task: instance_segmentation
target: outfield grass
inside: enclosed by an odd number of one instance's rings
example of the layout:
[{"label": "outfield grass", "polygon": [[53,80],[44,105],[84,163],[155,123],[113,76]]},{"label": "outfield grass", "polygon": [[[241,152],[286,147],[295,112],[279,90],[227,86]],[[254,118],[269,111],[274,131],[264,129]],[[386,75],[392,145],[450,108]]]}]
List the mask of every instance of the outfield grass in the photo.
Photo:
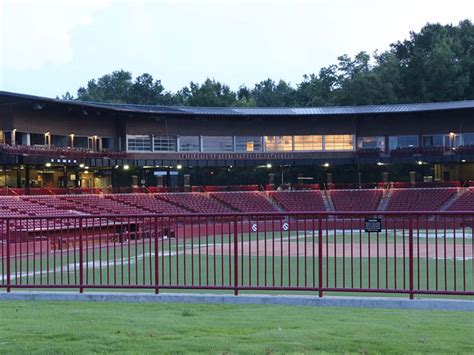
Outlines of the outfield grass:
[{"label": "outfield grass", "polygon": [[402,353],[422,352],[427,353],[472,353],[474,349],[474,314],[458,312],[337,308],[324,308],[289,306],[165,304],[96,303],[24,301],[12,302],[0,302],[0,353],[92,353],[115,352],[128,353],[162,352],[185,353],[195,352],[216,353],[267,353],[290,352],[383,353],[389,352]]}]

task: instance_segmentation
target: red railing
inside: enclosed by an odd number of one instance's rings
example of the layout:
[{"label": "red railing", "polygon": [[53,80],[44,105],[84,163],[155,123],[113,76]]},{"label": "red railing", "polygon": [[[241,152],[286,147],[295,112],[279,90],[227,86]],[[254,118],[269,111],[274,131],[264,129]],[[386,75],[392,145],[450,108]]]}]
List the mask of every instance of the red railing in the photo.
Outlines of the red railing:
[{"label": "red railing", "polygon": [[[0,217],[0,286],[9,290],[17,288],[76,288],[80,290],[96,288],[153,289],[157,293],[161,289],[190,289],[231,290],[237,295],[240,290],[293,291],[309,291],[322,296],[324,292],[359,292],[406,294],[412,298],[417,294],[474,295],[473,277],[473,240],[474,212],[300,212],[296,213],[252,213],[104,216]],[[366,230],[368,222],[373,231]]]}]

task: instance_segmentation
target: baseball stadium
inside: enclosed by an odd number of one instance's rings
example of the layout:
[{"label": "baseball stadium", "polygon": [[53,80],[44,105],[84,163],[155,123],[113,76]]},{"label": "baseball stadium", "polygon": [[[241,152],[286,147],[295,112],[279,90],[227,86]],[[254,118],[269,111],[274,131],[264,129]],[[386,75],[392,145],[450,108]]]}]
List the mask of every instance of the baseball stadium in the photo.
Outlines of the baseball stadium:
[{"label": "baseball stadium", "polygon": [[147,106],[58,100],[0,91],[1,143],[1,243],[0,285],[8,291],[21,288],[122,289],[148,289],[156,291],[204,289],[214,292],[305,292],[322,296],[327,293],[365,293],[405,295],[474,295],[473,275],[474,149],[474,101],[338,107],[288,108],[220,108]]},{"label": "baseball stadium", "polygon": [[474,1],[424,1],[232,0],[228,1],[110,0],[52,1],[0,0],[0,354],[310,354],[474,354],[474,22]]}]

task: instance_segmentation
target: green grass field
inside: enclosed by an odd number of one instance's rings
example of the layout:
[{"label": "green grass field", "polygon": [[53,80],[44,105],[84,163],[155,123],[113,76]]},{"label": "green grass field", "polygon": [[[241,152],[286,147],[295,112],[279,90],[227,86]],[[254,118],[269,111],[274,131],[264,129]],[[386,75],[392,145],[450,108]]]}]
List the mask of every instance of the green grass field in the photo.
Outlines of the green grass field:
[{"label": "green grass field", "polygon": [[[234,280],[233,257],[229,255],[220,255],[219,251],[214,255],[212,248],[215,239],[203,237],[195,242],[171,239],[158,244],[158,252],[159,284],[164,285],[217,285],[232,286]],[[84,255],[85,279],[89,285],[110,285],[119,284],[142,285],[154,285],[155,277],[155,244],[149,240],[131,240],[123,244],[113,243],[106,249],[89,249]],[[408,259],[384,257],[384,247],[380,251],[382,256],[378,260],[374,257],[356,257],[351,260],[348,253],[345,258],[323,257],[323,287],[407,289],[408,285]],[[318,258],[306,257],[302,251],[299,257],[272,253],[269,243],[266,257],[256,257],[254,248],[251,255],[239,255],[239,282],[241,286],[257,286],[273,285],[279,287],[318,287]],[[79,284],[79,256],[77,251],[64,251],[53,254],[21,259],[11,265],[12,284]],[[415,288],[426,289],[443,289],[454,290],[454,280],[456,280],[456,289],[473,290],[473,260],[468,258],[464,264],[461,260],[454,261],[451,257],[447,261],[422,257],[418,259],[415,254],[414,265]],[[298,234],[294,233],[274,234],[276,245],[287,246],[289,242],[294,243],[307,241],[309,252],[314,247],[317,253],[317,240],[313,241],[311,232]],[[324,236],[324,242],[341,244],[350,243],[351,233]],[[264,234],[243,234],[239,242],[244,242],[243,250],[248,251],[247,246],[258,239],[263,240]],[[379,236],[379,242],[400,245],[404,242],[403,235]],[[370,240],[367,234],[354,231],[352,238],[352,243],[366,243]],[[217,246],[227,247],[232,239],[229,235],[217,235],[215,241]],[[455,239],[438,237],[438,244],[441,249],[445,242],[448,247],[453,246]],[[420,237],[420,250],[434,243],[435,239]],[[464,240],[466,250],[472,249],[472,238],[468,238]],[[371,243],[374,244],[377,236],[371,235]],[[206,259],[206,246],[211,248]],[[427,231],[432,236],[436,231]],[[265,252],[261,247],[260,256]],[[453,277],[456,266],[456,279]],[[266,235],[268,241],[272,236]],[[446,279],[444,272],[446,266]]]},{"label": "green grass field", "polygon": [[165,304],[93,303],[8,301],[0,303],[0,353],[103,353],[107,352],[132,353],[284,353],[290,352],[371,353],[472,353],[474,349],[474,316],[469,313],[457,312],[307,307],[285,306]]}]

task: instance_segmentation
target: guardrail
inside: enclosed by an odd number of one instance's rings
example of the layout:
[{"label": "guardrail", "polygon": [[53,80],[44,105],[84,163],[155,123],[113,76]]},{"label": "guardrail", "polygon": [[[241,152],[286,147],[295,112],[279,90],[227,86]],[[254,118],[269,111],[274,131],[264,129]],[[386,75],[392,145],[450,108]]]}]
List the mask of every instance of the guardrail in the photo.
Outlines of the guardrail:
[{"label": "guardrail", "polygon": [[32,288],[76,288],[80,290],[99,288],[152,289],[157,293],[163,289],[188,289],[231,290],[236,295],[242,290],[293,291],[311,291],[322,297],[325,292],[358,292],[406,294],[413,298],[416,294],[474,295],[473,277],[473,240],[474,212],[305,212],[283,213],[253,213],[83,216],[71,215],[48,217],[0,217],[0,286],[6,290]]}]

